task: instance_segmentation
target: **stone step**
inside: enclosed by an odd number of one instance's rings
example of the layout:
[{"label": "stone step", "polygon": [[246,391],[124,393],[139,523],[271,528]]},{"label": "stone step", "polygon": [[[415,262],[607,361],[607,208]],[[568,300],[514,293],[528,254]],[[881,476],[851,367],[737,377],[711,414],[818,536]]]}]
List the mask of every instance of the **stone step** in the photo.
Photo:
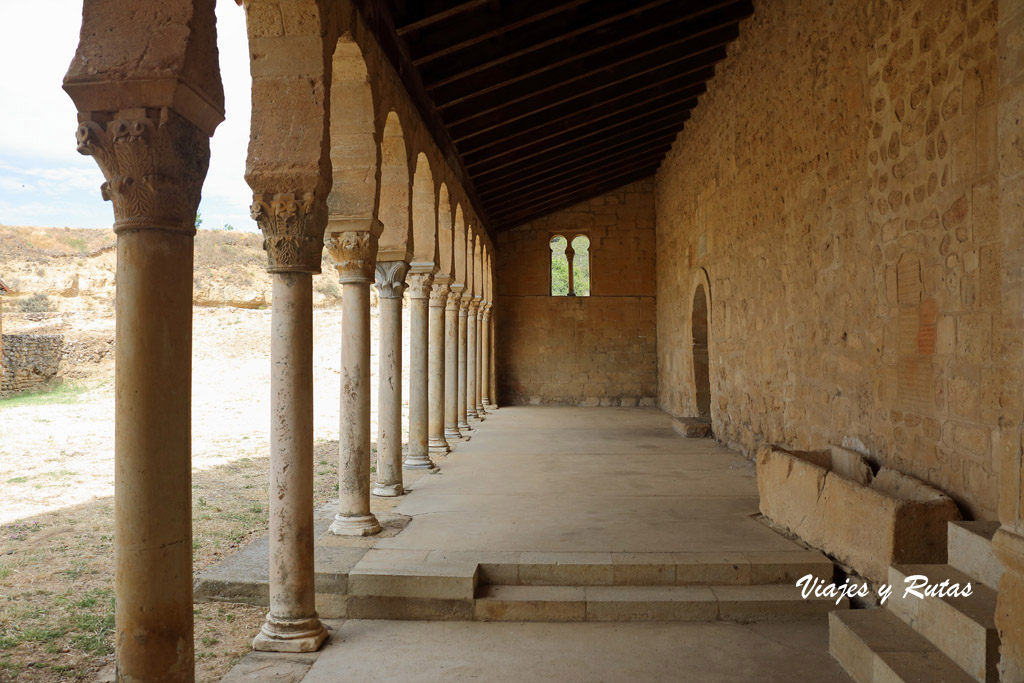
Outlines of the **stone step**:
[{"label": "stone step", "polygon": [[458,563],[396,562],[380,563],[368,562],[365,558],[348,573],[348,593],[350,597],[376,597],[454,600],[472,600],[478,584],[478,566],[474,563]]},{"label": "stone step", "polygon": [[[930,642],[976,681],[987,682],[998,681],[999,637],[994,621],[996,605],[996,592],[949,565],[892,565],[889,572],[889,582],[893,587],[893,592],[886,605],[889,610]],[[927,576],[930,585],[937,585],[944,581],[962,586],[970,582],[973,594],[965,597],[917,597],[905,594],[906,578],[913,575]]]},{"label": "stone step", "polygon": [[474,619],[481,621],[570,621],[625,622],[686,621],[699,622],[724,621],[776,621],[821,617],[832,610],[848,608],[848,602],[844,597],[837,606],[834,600],[816,599],[804,600],[797,588],[788,585],[762,586],[551,586],[491,585],[481,587],[474,609]]},{"label": "stone step", "polygon": [[829,652],[856,683],[973,683],[974,679],[965,672],[930,642],[887,609],[873,609],[869,610],[837,610],[829,614]]},{"label": "stone step", "polygon": [[947,539],[948,563],[960,571],[994,590],[998,590],[998,583],[1003,571],[1002,565],[993,553],[991,539],[1000,526],[999,522],[981,521],[957,521],[948,523]]},{"label": "stone step", "polygon": [[808,574],[830,582],[833,578],[834,566],[831,560],[818,551],[795,548],[791,551],[727,553],[491,553],[443,553],[444,560],[460,557],[465,561],[479,561],[481,582],[506,585],[567,586],[648,585],[738,585],[795,584],[796,580]]}]

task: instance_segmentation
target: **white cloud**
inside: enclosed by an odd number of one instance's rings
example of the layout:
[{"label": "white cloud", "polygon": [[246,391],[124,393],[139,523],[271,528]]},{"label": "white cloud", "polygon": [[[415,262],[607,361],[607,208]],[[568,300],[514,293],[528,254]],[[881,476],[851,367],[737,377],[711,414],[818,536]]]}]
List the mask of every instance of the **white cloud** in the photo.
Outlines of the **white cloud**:
[{"label": "white cloud", "polygon": [[[90,227],[109,226],[112,222],[111,206],[101,198],[99,188],[103,178],[94,162],[76,152],[74,135],[78,112],[60,85],[76,49],[81,22],[82,0],[39,0],[32,2],[1,0],[0,22],[8,28],[0,45],[0,63],[6,64],[0,113],[0,211],[0,223],[19,224],[35,221],[45,224]],[[256,229],[247,212],[252,195],[243,177],[249,133],[250,83],[244,11],[232,0],[217,0],[218,42],[228,117],[218,128],[211,143],[211,165],[204,188],[203,211],[204,226],[217,227],[229,222],[237,229]]]}]

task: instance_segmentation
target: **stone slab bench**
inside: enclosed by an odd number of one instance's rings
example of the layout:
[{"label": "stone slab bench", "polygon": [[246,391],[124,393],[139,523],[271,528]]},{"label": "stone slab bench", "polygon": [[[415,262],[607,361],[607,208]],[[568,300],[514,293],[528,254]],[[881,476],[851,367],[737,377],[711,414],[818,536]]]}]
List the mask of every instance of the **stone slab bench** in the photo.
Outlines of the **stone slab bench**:
[{"label": "stone slab bench", "polygon": [[798,452],[772,446],[763,446],[757,451],[756,464],[761,513],[775,524],[798,536],[808,544],[824,551],[866,578],[878,583],[886,582],[891,564],[940,564],[946,561],[947,522],[962,519],[959,510],[948,496],[914,478],[884,467],[875,475],[858,453],[837,447],[824,451]]}]

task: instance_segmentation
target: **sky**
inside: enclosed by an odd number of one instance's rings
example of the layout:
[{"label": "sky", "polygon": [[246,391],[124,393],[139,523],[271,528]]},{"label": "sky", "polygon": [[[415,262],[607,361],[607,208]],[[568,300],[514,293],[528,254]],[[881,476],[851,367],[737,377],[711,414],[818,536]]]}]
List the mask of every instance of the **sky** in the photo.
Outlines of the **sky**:
[{"label": "sky", "polygon": [[[77,111],[60,84],[76,50],[81,22],[82,0],[0,0],[0,64],[4,64],[3,90],[0,94],[0,225],[28,225],[111,229],[113,221],[112,205],[101,198],[102,175],[93,159],[76,152]],[[226,118],[216,130],[211,142],[211,164],[204,186],[200,210],[204,228],[222,228],[227,224],[238,230],[257,229],[249,214],[252,194],[243,178],[250,123],[250,80],[244,11],[232,0],[217,0],[217,23],[221,76],[224,83]]]}]

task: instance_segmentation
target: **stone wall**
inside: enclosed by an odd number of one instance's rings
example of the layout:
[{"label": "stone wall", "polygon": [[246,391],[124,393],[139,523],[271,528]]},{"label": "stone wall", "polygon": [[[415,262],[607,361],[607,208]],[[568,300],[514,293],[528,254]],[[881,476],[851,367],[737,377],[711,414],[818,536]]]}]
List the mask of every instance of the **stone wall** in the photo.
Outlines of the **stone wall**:
[{"label": "stone wall", "polygon": [[765,440],[807,450],[834,443],[858,449],[876,462],[916,476],[951,494],[969,515],[988,519],[996,516],[999,442],[1010,438],[1020,447],[1020,365],[1004,352],[1012,334],[1019,338],[1020,308],[1004,309],[1009,281],[1020,276],[1007,265],[999,213],[997,129],[997,1],[760,0],[657,175],[659,401],[666,411],[696,415],[689,314],[697,284],[710,287],[710,365],[713,427],[717,438],[746,452]]},{"label": "stone wall", "polygon": [[[653,181],[640,181],[498,235],[497,260],[497,378],[500,403],[570,405],[653,405],[657,389],[655,327],[655,277]],[[550,297],[550,238],[559,234],[570,240],[583,233],[591,240],[591,297]]]},{"label": "stone wall", "polygon": [[4,334],[2,338],[2,363],[0,363],[0,396],[32,390],[41,386],[57,377],[63,350],[63,335],[54,335]]}]

